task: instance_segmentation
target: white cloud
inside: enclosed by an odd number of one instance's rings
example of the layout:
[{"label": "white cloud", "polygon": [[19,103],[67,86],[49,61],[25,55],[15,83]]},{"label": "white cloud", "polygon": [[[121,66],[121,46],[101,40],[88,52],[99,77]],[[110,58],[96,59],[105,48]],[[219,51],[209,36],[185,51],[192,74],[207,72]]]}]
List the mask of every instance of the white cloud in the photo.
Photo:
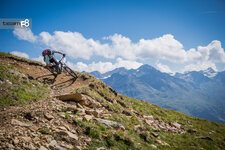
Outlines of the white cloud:
[{"label": "white cloud", "polygon": [[90,63],[92,64],[87,64],[80,62],[79,62],[76,64],[70,63],[72,62],[67,62],[67,65],[73,69],[80,71],[92,72],[93,71],[98,71],[102,73],[104,73],[120,67],[125,67],[127,69],[135,69],[141,66],[143,64],[135,61],[124,60],[120,58],[119,58],[117,59],[115,64],[113,64],[110,62],[101,62],[101,61],[96,63],[94,62]]},{"label": "white cloud", "polygon": [[104,47],[107,45],[101,44],[97,41],[95,41],[92,39],[87,39],[82,36],[83,35],[77,32],[69,32],[55,31],[53,35],[51,35],[47,32],[44,32],[40,33],[40,41],[46,45],[46,46],[51,48],[57,50],[61,49],[63,51],[73,58],[77,58],[90,59],[90,58],[96,51],[97,49],[100,53],[100,50],[103,54]]},{"label": "white cloud", "polygon": [[[47,48],[63,51],[68,56],[75,59],[80,58],[88,60],[95,55],[110,59],[114,59],[118,57],[127,61],[135,62],[136,60],[140,61],[147,60],[165,60],[171,62],[175,64],[179,63],[187,64],[183,70],[193,69],[191,67],[196,68],[206,68],[203,66],[213,66],[217,63],[225,63],[225,53],[220,41],[215,40],[210,43],[206,46],[199,46],[196,48],[192,48],[188,50],[185,50],[182,44],[177,40],[176,40],[172,34],[166,34],[160,37],[153,39],[141,39],[135,43],[130,40],[131,39],[120,34],[116,34],[103,38],[104,44],[97,40],[90,38],[85,38],[81,33],[75,32],[70,32],[56,31],[52,34],[45,32],[41,32],[38,37],[33,35],[31,30],[26,31],[14,30],[14,34],[20,39],[26,40],[32,42],[36,41],[38,39],[40,43],[45,44]],[[91,64],[79,64],[79,66],[83,68],[87,68],[93,70],[92,68],[97,68],[103,72],[108,69],[104,68],[114,68],[115,64],[109,63],[101,62]],[[167,68],[161,64],[158,64],[158,67],[164,71],[169,71],[169,68]],[[130,63],[122,65],[128,67]],[[126,63],[121,61],[120,63]]]},{"label": "white cloud", "polygon": [[218,71],[216,67],[215,63],[209,62],[200,62],[192,64],[191,64],[184,66],[184,69],[180,72],[195,71],[205,70],[208,69],[210,67],[216,71]]},{"label": "white cloud", "polygon": [[29,29],[23,29],[15,28],[13,32],[13,33],[17,38],[18,36],[18,39],[22,40],[26,40],[33,43],[37,41],[37,36],[34,36],[33,32]]},{"label": "white cloud", "polygon": [[40,57],[32,58],[32,59],[39,62],[44,63],[45,63],[43,59],[43,56],[38,56]]},{"label": "white cloud", "polygon": [[170,68],[166,65],[159,63],[156,64],[156,65],[158,69],[162,72],[169,73],[173,73]]},{"label": "white cloud", "polygon": [[212,41],[208,46],[204,47],[200,46],[199,45],[198,50],[201,54],[201,58],[200,59],[204,61],[210,61],[216,63],[220,62],[225,63],[225,54],[224,50],[221,45],[221,42],[216,40]]},{"label": "white cloud", "polygon": [[10,52],[10,53],[16,56],[23,57],[29,59],[29,55],[23,52],[15,51],[14,51]]}]

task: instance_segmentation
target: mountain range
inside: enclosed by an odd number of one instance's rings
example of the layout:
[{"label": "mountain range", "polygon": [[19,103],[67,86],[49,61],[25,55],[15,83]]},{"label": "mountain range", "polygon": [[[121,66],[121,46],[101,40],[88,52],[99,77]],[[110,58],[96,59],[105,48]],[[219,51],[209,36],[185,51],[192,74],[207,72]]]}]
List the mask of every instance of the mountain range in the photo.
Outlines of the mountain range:
[{"label": "mountain range", "polygon": [[96,71],[90,73],[107,84],[120,93],[134,98],[141,99],[148,101],[148,102],[156,104],[162,107],[172,109],[186,114],[213,121],[225,123],[225,71],[221,72],[217,72],[211,68],[203,71],[193,71],[182,73],[176,73],[173,77],[169,74],[161,72],[153,67],[149,65],[143,65],[136,69],[132,69],[128,70],[122,67],[102,74],[100,72]]}]

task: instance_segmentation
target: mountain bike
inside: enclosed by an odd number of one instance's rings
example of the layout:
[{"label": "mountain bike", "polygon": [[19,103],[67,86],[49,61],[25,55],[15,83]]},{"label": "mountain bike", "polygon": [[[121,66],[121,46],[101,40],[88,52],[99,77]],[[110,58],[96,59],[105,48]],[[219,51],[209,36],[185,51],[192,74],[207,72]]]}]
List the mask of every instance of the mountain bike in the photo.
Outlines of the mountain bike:
[{"label": "mountain bike", "polygon": [[78,78],[77,74],[70,68],[65,64],[64,60],[65,56],[63,56],[60,60],[60,62],[59,60],[57,65],[54,61],[52,64],[52,67],[47,67],[48,70],[55,75],[62,74],[60,73],[64,70],[63,69],[67,72],[73,77],[76,79]]}]

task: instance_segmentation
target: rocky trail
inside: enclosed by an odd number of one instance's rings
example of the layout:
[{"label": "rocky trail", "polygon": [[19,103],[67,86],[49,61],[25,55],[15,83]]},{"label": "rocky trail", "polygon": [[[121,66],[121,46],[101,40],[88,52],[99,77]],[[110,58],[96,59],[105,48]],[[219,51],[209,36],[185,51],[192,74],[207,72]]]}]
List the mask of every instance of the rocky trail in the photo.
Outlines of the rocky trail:
[{"label": "rocky trail", "polygon": [[[8,106],[3,108],[0,113],[0,149],[13,149],[40,150],[55,149],[60,150],[73,149],[77,150],[86,149],[95,149],[99,150],[108,149],[128,149],[115,142],[115,148],[109,148],[113,146],[111,138],[117,141],[121,141],[130,147],[137,147],[134,149],[142,149],[142,144],[133,145],[135,139],[119,136],[119,133],[123,134],[128,131],[137,134],[139,138],[145,142],[149,143],[150,149],[170,147],[171,145],[163,140],[164,135],[160,136],[160,131],[174,135],[181,135],[188,132],[192,134],[196,132],[195,130],[187,130],[184,124],[173,121],[169,122],[154,116],[145,114],[140,111],[135,110],[130,104],[124,102],[124,97],[119,94],[108,86],[88,74],[78,73],[79,78],[75,79],[64,71],[56,77],[49,72],[44,66],[38,63],[26,61],[9,57],[4,57],[0,56],[0,64],[14,67],[23,72],[23,76],[29,80],[35,80],[47,85],[50,90],[50,95],[45,99],[30,104],[19,106]],[[106,141],[105,147],[92,144],[96,142],[96,139],[101,139],[100,142]],[[92,129],[98,129],[102,131],[103,135],[94,130]],[[204,136],[202,137],[211,140],[210,137]],[[191,121],[184,121],[189,125]],[[128,120],[123,122],[124,118]]]}]

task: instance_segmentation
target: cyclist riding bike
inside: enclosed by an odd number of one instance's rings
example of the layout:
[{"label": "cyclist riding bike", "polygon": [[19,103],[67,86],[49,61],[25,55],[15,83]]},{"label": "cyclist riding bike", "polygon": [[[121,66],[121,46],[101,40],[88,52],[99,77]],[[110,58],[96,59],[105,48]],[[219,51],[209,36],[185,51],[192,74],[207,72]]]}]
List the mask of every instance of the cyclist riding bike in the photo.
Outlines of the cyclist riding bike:
[{"label": "cyclist riding bike", "polygon": [[[53,67],[55,67],[58,74],[62,73],[61,72],[61,71],[58,66],[59,66],[59,65],[58,61],[54,58],[54,54],[57,53],[63,55],[64,58],[65,56],[65,54],[61,53],[63,52],[47,49],[45,49],[42,53],[43,58],[44,56],[44,60],[45,62],[47,67],[55,68]],[[53,65],[54,64],[56,65]]]}]

